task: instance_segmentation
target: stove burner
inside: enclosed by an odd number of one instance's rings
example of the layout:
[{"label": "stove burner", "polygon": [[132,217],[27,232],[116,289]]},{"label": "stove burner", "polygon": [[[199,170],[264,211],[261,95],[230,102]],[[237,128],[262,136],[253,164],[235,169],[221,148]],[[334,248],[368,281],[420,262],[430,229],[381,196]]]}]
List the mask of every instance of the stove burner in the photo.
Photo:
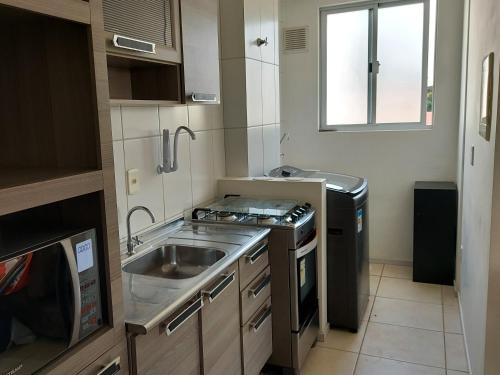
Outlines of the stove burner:
[{"label": "stove burner", "polygon": [[225,211],[222,211],[217,213],[217,220],[222,221],[230,222],[237,221],[237,216],[233,213]]},{"label": "stove burner", "polygon": [[262,215],[257,218],[259,224],[265,224],[269,225],[270,224],[274,224],[279,223],[279,219],[275,217],[267,215]]}]

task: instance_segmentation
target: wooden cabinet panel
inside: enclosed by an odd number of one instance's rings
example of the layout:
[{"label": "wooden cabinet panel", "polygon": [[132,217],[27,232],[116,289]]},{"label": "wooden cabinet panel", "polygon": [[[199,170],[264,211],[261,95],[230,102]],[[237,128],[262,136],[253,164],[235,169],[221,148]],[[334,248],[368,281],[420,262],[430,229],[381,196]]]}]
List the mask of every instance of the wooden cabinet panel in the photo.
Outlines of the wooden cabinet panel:
[{"label": "wooden cabinet panel", "polygon": [[202,329],[203,357],[203,367],[205,375],[211,375],[230,374],[232,375],[241,374],[241,358],[240,335],[238,269],[236,262],[226,270],[222,276],[206,288],[203,293],[207,296],[201,313]]},{"label": "wooden cabinet panel", "polygon": [[[182,35],[185,89],[185,96],[187,101],[193,101],[193,93],[196,97],[195,101],[210,101],[210,97],[214,97],[216,102],[220,102],[220,76],[219,53],[219,31],[218,26],[219,8],[219,4],[218,0],[181,0],[182,30]],[[206,95],[205,99],[202,97]]]},{"label": "wooden cabinet panel", "polygon": [[253,248],[249,251],[239,260],[240,282],[240,289],[242,290],[247,287],[250,282],[266,267],[267,267],[269,263],[268,248],[268,244],[267,239],[260,243]]},{"label": "wooden cabinet panel", "polygon": [[[112,374],[129,375],[128,361],[128,357],[126,344],[124,339],[124,342],[120,345],[116,346],[104,354],[97,360],[92,364],[78,374],[79,375],[95,375],[99,373],[105,369],[109,366],[110,375]],[[119,365],[119,369],[117,366],[113,367],[114,363],[115,364]],[[113,372],[113,369],[116,369],[116,372]]]},{"label": "wooden cabinet panel", "polygon": [[241,321],[242,325],[246,324],[251,317],[256,313],[259,308],[271,295],[271,278],[270,269],[268,266],[264,271],[255,278],[241,293],[240,299],[241,303]]},{"label": "wooden cabinet panel", "polygon": [[[130,351],[135,360],[132,366],[132,374],[137,375],[196,375],[200,374],[201,365],[200,360],[200,341],[199,316],[197,309],[203,305],[196,305],[202,301],[198,298],[195,299],[186,304],[174,314],[165,322],[151,331],[146,335],[134,335],[129,338]],[[167,335],[167,329],[172,332]]]},{"label": "wooden cabinet panel", "polygon": [[261,370],[272,354],[272,325],[271,302],[270,297],[266,302],[244,327],[242,327],[242,332],[244,375],[259,375]]}]

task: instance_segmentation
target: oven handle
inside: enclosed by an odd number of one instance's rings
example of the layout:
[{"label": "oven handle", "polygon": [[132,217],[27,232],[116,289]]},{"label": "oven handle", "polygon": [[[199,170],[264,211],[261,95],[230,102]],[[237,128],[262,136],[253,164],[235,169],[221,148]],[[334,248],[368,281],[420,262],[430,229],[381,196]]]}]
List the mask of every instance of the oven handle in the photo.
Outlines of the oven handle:
[{"label": "oven handle", "polygon": [[64,250],[64,254],[65,254],[70,271],[73,294],[74,299],[73,303],[74,307],[73,318],[73,324],[70,342],[69,347],[74,346],[79,340],[80,333],[81,313],[81,296],[80,283],[78,271],[77,263],[75,255],[71,241],[69,239],[61,240],[61,244]]},{"label": "oven handle", "polygon": [[309,242],[305,245],[295,251],[296,259],[302,258],[308,254],[316,248],[317,248],[317,237],[316,237],[311,241]]}]

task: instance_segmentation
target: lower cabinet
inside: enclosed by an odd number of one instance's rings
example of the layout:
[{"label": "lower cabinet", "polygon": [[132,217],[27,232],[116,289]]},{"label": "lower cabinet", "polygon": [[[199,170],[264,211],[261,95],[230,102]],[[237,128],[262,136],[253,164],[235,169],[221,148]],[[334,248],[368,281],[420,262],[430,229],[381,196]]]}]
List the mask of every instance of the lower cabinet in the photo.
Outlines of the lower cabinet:
[{"label": "lower cabinet", "polygon": [[219,375],[223,374],[234,375],[241,374],[240,326],[239,287],[239,274],[237,264],[235,264],[223,272],[217,280],[206,287],[202,292],[204,299],[204,306],[201,311],[202,331],[203,371],[204,375]]},{"label": "lower cabinet", "polygon": [[168,319],[146,335],[130,335],[129,340],[129,348],[131,355],[135,359],[131,365],[131,374],[136,375],[197,375],[201,373],[200,341],[199,311],[203,305],[201,297],[197,296],[186,304]]}]

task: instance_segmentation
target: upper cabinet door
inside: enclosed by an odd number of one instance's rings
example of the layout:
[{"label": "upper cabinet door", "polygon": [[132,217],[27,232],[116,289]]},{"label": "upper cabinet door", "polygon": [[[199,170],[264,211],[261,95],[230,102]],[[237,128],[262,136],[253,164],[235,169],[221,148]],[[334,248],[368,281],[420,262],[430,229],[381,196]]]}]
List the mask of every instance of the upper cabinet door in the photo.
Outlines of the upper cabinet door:
[{"label": "upper cabinet door", "polygon": [[[148,0],[147,4],[136,0],[103,0],[104,27],[106,32],[106,44],[108,53],[134,56],[146,59],[158,60],[176,63],[182,63],[182,52],[180,26],[179,0]],[[131,38],[127,42],[125,47],[116,47],[114,40],[116,35]],[[140,41],[155,44],[155,53],[141,52],[142,47]]]},{"label": "upper cabinet door", "polygon": [[181,0],[182,28],[182,37],[184,61],[185,96],[188,102],[195,101],[201,103],[220,102],[220,76],[219,53],[219,32],[218,25],[219,9],[218,0]]},{"label": "upper cabinet door", "polygon": [[275,8],[274,4],[276,0],[260,0],[261,22],[261,33],[260,37],[262,41],[266,42],[260,46],[261,52],[262,61],[265,62],[275,64],[275,46],[276,42],[275,37],[275,26],[277,22],[277,18],[274,13],[275,12]]}]

